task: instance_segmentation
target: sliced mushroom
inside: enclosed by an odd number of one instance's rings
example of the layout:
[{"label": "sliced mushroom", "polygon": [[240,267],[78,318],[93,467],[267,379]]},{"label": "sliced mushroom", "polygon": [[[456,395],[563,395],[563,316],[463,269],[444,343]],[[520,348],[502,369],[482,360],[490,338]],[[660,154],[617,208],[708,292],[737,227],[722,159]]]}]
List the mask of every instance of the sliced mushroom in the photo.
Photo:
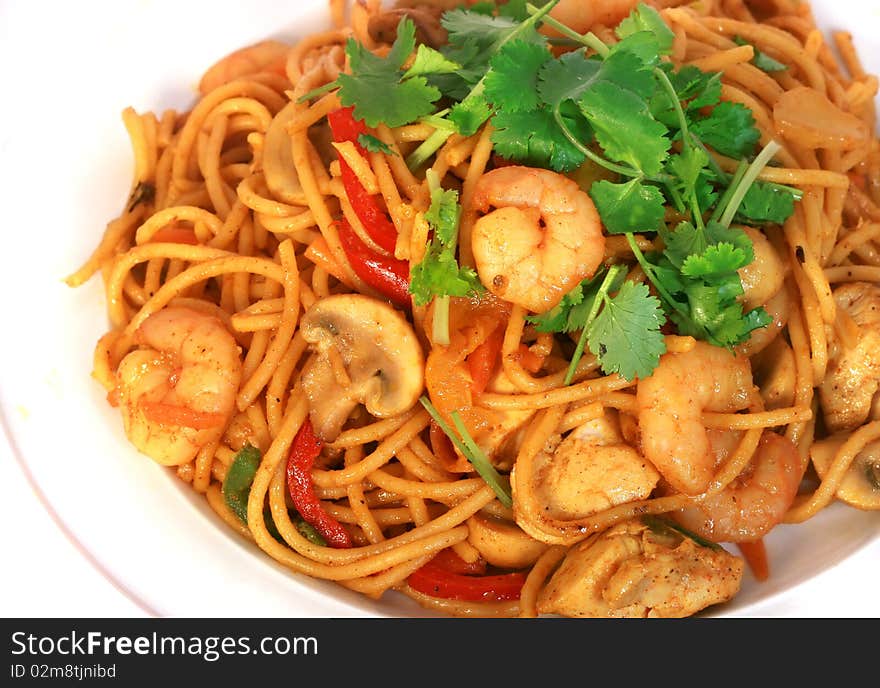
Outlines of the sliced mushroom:
[{"label": "sliced mushroom", "polygon": [[532,538],[512,522],[491,516],[484,515],[478,512],[466,520],[469,528],[468,542],[479,551],[483,559],[491,565],[511,569],[520,569],[532,565],[549,546]]},{"label": "sliced mushroom", "polygon": [[[880,439],[866,445],[855,457],[846,472],[836,492],[836,497],[842,501],[859,509],[872,510],[880,509]],[[846,434],[839,434],[814,443],[811,449],[811,458],[817,474],[824,480],[829,471],[836,456],[848,437]]]},{"label": "sliced mushroom", "polygon": [[266,132],[264,140],[262,165],[266,184],[274,196],[289,204],[298,205],[307,205],[305,193],[299,180],[293,160],[291,138],[288,132],[288,126],[297,111],[297,103],[291,102],[275,115]]},{"label": "sliced mushroom", "polygon": [[304,367],[302,378],[303,387],[310,404],[310,417],[315,433],[325,441],[333,441],[354,409],[361,403],[372,416],[379,418],[393,417],[409,410],[417,401],[424,387],[424,356],[413,328],[402,314],[386,303],[360,294],[333,295],[318,301],[302,316],[301,329],[303,336],[312,346],[314,353]]}]

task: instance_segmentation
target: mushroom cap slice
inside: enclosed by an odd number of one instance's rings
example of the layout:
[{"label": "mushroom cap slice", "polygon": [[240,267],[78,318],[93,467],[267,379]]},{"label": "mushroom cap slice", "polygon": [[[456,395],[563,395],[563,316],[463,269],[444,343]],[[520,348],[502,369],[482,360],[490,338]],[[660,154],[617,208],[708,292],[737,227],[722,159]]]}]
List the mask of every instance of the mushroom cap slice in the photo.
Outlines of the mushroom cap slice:
[{"label": "mushroom cap slice", "polygon": [[534,539],[512,522],[477,512],[466,520],[469,529],[468,542],[478,550],[483,559],[492,565],[507,569],[521,569],[533,564],[550,545]]},{"label": "mushroom cap slice", "polygon": [[305,192],[299,180],[293,158],[291,138],[287,130],[291,121],[297,113],[297,102],[291,102],[275,115],[265,133],[263,151],[263,169],[266,185],[274,196],[289,204],[307,206]]},{"label": "mushroom cap slice", "polygon": [[[880,510],[880,439],[866,445],[854,458],[841,481],[836,492],[836,497],[847,504],[863,510]],[[839,434],[814,443],[811,449],[811,459],[818,475],[822,480],[827,475],[838,452],[848,437],[848,434]]]},{"label": "mushroom cap slice", "polygon": [[341,294],[318,300],[302,317],[301,330],[304,338],[316,352],[304,371],[303,386],[310,403],[310,415],[316,433],[326,441],[332,441],[340,431],[351,410],[360,402],[374,418],[388,418],[406,412],[417,402],[424,388],[424,355],[416,334],[405,316],[387,303],[362,294]]}]

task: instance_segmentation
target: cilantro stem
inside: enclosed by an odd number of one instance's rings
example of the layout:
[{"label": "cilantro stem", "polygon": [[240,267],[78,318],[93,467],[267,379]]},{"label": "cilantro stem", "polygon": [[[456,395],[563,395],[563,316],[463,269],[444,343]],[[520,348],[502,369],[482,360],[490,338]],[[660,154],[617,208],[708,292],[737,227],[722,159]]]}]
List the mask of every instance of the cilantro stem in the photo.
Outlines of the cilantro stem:
[{"label": "cilantro stem", "polygon": [[[610,49],[598,36],[591,32],[583,34],[579,34],[563,23],[550,16],[545,16],[542,21],[547,25],[555,29],[565,36],[575,41],[580,44],[593,49],[601,56],[604,57],[609,53]],[[530,3],[526,3],[526,10],[533,16],[547,7],[539,8]]]},{"label": "cilantro stem", "polygon": [[432,341],[436,344],[443,346],[449,346],[450,342],[449,327],[450,297],[446,295],[438,295],[434,297],[434,305],[432,317]]},{"label": "cilantro stem", "polygon": [[647,260],[638,245],[632,233],[625,234],[628,243],[637,261],[642,268],[648,278],[660,294],[662,299],[666,302],[668,306],[686,318],[691,318],[687,310],[683,309],[657,277],[651,265]]},{"label": "cilantro stem", "polygon": [[593,162],[602,167],[623,176],[635,178],[644,178],[644,175],[636,169],[615,163],[599,155],[582,143],[570,130],[565,123],[561,113],[561,109],[558,105],[553,111],[554,119],[564,135],[569,141],[574,146],[584,155]]},{"label": "cilantro stem", "polygon": [[477,472],[493,490],[501,503],[508,508],[512,507],[512,498],[509,487],[509,481],[497,472],[489,460],[470,435],[463,423],[458,412],[454,411],[450,414],[459,434],[455,433],[442,417],[427,397],[421,396],[420,402],[437,424],[474,467]]},{"label": "cilantro stem", "polygon": [[577,368],[586,347],[588,336],[589,327],[598,315],[599,308],[607,301],[607,293],[619,274],[627,268],[623,265],[618,264],[610,266],[595,298],[583,327],[564,380],[564,386],[571,384]]},{"label": "cilantro stem", "polygon": [[[687,118],[681,103],[680,97],[666,72],[659,68],[655,68],[653,72],[671,99],[679,124],[682,136],[683,150],[695,146],[689,132]],[[700,229],[704,228],[703,216],[696,193],[691,192],[689,199],[691,212],[694,221]],[[674,201],[679,208],[684,208],[683,204],[675,191]],[[669,189],[674,191],[674,187],[670,184]]]},{"label": "cilantro stem", "polygon": [[674,86],[665,71],[659,68],[655,67],[653,71],[663,87],[672,100],[675,112],[678,119],[682,135],[683,146],[693,145],[690,140],[687,119],[681,104],[680,97]]},{"label": "cilantro stem", "polygon": [[338,88],[338,84],[335,80],[314,89],[299,97],[296,102],[300,104],[304,103],[313,98],[324,94],[331,91],[336,88]]},{"label": "cilantro stem", "polygon": [[455,130],[447,128],[437,128],[433,133],[428,136],[420,145],[407,156],[406,161],[407,167],[411,170],[417,170],[433,155],[442,147]]},{"label": "cilantro stem", "polygon": [[749,166],[747,160],[741,160],[724,193],[717,204],[710,221],[718,222],[722,214],[729,204],[732,196],[742,179]]},{"label": "cilantro stem", "polygon": [[771,140],[758,155],[745,172],[730,199],[719,222],[726,227],[731,223],[744,197],[761,172],[782,147],[775,140]]},{"label": "cilantro stem", "polygon": [[[709,150],[697,136],[691,133],[690,138],[691,142],[703,151],[708,156],[709,164],[718,180],[726,183],[732,185],[734,175],[726,174]],[[790,193],[796,201],[800,201],[803,196],[802,190],[795,187],[777,183],[767,182],[767,186],[775,189],[780,192]]]},{"label": "cilantro stem", "polygon": [[426,171],[425,177],[428,187],[429,195],[433,198],[434,193],[441,190],[441,182],[435,170],[430,169]]}]

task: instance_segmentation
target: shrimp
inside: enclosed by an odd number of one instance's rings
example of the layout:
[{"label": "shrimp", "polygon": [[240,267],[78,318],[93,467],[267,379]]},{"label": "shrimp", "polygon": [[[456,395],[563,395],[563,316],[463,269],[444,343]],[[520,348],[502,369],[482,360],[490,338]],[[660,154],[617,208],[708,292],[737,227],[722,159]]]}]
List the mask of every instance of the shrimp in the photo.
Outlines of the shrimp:
[{"label": "shrimp", "polygon": [[218,318],[188,308],[171,306],[148,317],[136,332],[135,340],[140,346],[126,355],[118,365],[116,393],[127,437],[137,449],[162,465],[180,465],[191,461],[204,445],[219,439],[231,419],[241,378],[240,351],[234,338]]},{"label": "shrimp", "polygon": [[[586,2],[582,0],[562,0],[550,11],[549,16],[565,24],[578,33],[584,34],[599,25],[613,28],[637,6],[638,0],[604,0],[600,2]],[[549,35],[558,35],[555,31],[549,27],[541,30]]]},{"label": "shrimp", "polygon": [[744,560],[720,548],[704,547],[669,528],[653,528],[638,520],[630,520],[617,525],[572,547],[539,595],[537,605],[541,614],[558,614],[569,617],[612,618],[680,618],[690,616],[710,606],[728,601],[739,591],[744,569]]},{"label": "shrimp", "polygon": [[564,295],[584,279],[592,276],[604,258],[605,240],[599,215],[590,197],[572,180],[552,171],[520,166],[507,166],[495,169],[480,177],[475,187],[472,206],[480,213],[485,213],[473,225],[472,248],[480,281],[493,295],[535,312],[543,312],[557,305]]},{"label": "shrimp", "polygon": [[[741,474],[719,492],[692,499],[691,504],[669,515],[684,527],[714,542],[749,542],[759,540],[783,520],[796,495],[806,469],[808,458],[802,457],[793,443],[786,438],[770,430],[764,430],[751,462]],[[735,448],[742,433],[727,431],[722,438],[713,437],[717,458],[722,462]]]},{"label": "shrimp", "polygon": [[237,50],[224,57],[210,67],[203,75],[199,83],[199,92],[204,95],[216,88],[236,79],[266,71],[286,76],[286,62],[290,46],[282,42],[274,40],[265,40]]},{"label": "shrimp", "polygon": [[740,299],[750,309],[762,306],[772,299],[782,288],[788,267],[762,231],[749,227],[742,227],[744,231],[752,242],[754,257],[753,261],[739,270],[739,274],[744,292]]},{"label": "shrimp", "polygon": [[743,289],[743,294],[738,298],[747,310],[763,307],[772,320],[767,326],[754,330],[746,341],[738,345],[734,351],[743,355],[750,356],[762,350],[774,341],[787,324],[791,306],[791,298],[788,290],[785,286],[785,280],[790,268],[789,264],[782,258],[762,231],[749,227],[743,227],[753,246],[754,260],[738,271]]},{"label": "shrimp", "polygon": [[758,394],[753,382],[749,359],[704,342],[698,342],[689,352],[664,354],[652,375],[640,381],[637,387],[637,401],[642,450],[668,483],[678,491],[690,495],[698,495],[706,490],[714,474],[714,463],[708,434],[701,417],[704,411],[733,412],[747,408]]},{"label": "shrimp", "polygon": [[865,422],[871,414],[880,383],[880,287],[867,282],[854,282],[841,285],[833,291],[840,318],[849,318],[856,327],[851,343],[836,337],[832,339],[832,346],[827,374],[819,387],[819,396],[826,425],[831,433],[854,429]]}]

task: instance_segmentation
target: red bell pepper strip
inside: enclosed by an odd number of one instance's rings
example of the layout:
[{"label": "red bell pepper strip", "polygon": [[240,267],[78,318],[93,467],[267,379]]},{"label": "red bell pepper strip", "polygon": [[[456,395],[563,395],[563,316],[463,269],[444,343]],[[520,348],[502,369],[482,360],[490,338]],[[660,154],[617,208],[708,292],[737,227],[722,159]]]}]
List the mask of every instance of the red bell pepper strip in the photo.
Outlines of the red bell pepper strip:
[{"label": "red bell pepper strip", "polygon": [[352,544],[350,535],[340,523],[326,512],[315,494],[311,476],[311,471],[315,460],[320,454],[324,442],[315,436],[310,420],[306,419],[294,439],[287,466],[287,478],[288,490],[295,509],[306,522],[313,526],[330,546],[336,548],[351,548]]},{"label": "red bell pepper strip", "polygon": [[[495,575],[472,575],[456,572],[462,568],[453,561],[448,561],[449,557],[440,553],[411,574],[407,580],[408,585],[416,591],[434,597],[466,601],[502,601],[519,599],[522,588],[526,580],[526,573],[518,572]],[[459,559],[464,566],[468,565]]]},{"label": "red bell pepper strip", "polygon": [[342,218],[336,224],[339,237],[353,271],[368,285],[388,298],[397,305],[404,308],[411,308],[411,296],[409,292],[409,262],[389,256],[383,256],[374,251],[360,239],[346,220]]},{"label": "red bell pepper strip", "polygon": [[486,340],[474,349],[467,357],[467,363],[472,382],[471,387],[473,395],[479,395],[484,392],[494,370],[501,351],[504,338],[506,325],[502,322],[490,333]]},{"label": "red bell pepper strip", "polygon": [[[343,185],[352,207],[360,220],[366,232],[377,245],[393,255],[397,240],[397,230],[379,203],[376,195],[369,194],[345,160],[340,158],[339,161]],[[336,109],[328,114],[328,120],[334,140],[338,142],[351,141],[362,155],[366,155],[366,151],[358,142],[358,137],[362,134],[367,134],[367,128],[363,122],[354,118],[352,107]]]},{"label": "red bell pepper strip", "polygon": [[486,563],[481,558],[474,562],[467,562],[461,557],[451,548],[446,548],[441,550],[433,557],[431,561],[446,570],[452,573],[476,575],[483,575],[486,571]]}]

